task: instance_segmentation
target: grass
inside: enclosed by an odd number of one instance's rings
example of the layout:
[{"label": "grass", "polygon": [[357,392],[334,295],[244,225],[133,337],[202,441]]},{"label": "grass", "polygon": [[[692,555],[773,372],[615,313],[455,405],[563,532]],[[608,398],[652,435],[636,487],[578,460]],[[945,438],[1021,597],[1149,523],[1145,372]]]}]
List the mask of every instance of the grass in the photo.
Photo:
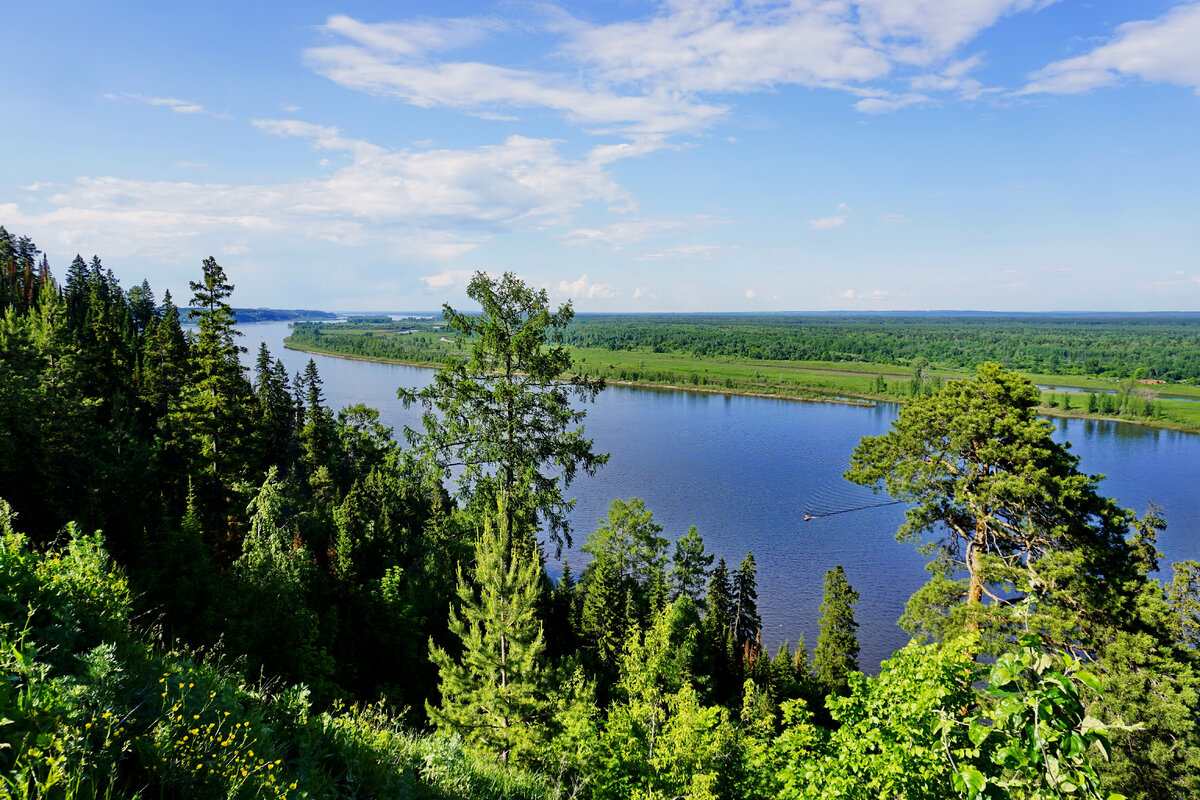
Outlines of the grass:
[{"label": "grass", "polygon": [[[807,362],[706,358],[679,354],[568,347],[577,371],[616,384],[829,402],[906,401],[912,373],[906,368],[888,364],[815,361]],[[1183,398],[1200,399],[1200,387],[1179,384],[1145,387],[1158,396],[1159,416],[1140,418],[1085,413],[1087,391],[1117,391],[1118,379],[1073,375],[1025,374],[1033,383],[1073,388],[1078,391],[1043,392],[1043,411],[1049,415],[1126,421],[1155,427],[1200,432],[1200,403]],[[401,358],[346,352],[349,347],[338,342],[341,337],[366,334],[370,339],[391,339],[394,335],[375,330],[349,328],[323,334],[321,344],[294,345],[289,337],[288,347],[335,356],[437,367],[446,356],[457,351],[452,344],[441,341],[442,331],[422,332],[403,335],[412,348]],[[935,382],[967,378],[973,370],[931,369],[928,377]],[[1051,401],[1070,394],[1072,409],[1053,408]],[[878,382],[881,375],[885,384],[881,392]]]}]

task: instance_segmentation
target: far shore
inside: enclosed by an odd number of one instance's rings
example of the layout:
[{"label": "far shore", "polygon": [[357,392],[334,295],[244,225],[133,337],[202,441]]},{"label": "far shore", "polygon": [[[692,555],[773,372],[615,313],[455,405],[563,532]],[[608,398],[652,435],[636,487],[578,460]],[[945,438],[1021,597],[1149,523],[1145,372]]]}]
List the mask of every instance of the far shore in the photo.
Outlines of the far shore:
[{"label": "far shore", "polygon": [[[905,398],[864,395],[848,391],[840,392],[838,396],[823,396],[818,392],[806,395],[741,390],[727,387],[686,385],[610,379],[605,379],[606,384],[654,390],[691,392],[695,393],[832,404],[866,407],[871,407],[878,403],[905,403]],[[1200,434],[1200,426],[1192,426],[1164,419],[1142,419],[1106,416],[1067,409],[1038,406],[1040,416],[1092,420],[1102,422],[1121,422],[1150,428]],[[317,348],[298,347],[285,343],[287,349],[350,360],[426,368],[438,368],[441,364],[435,361],[406,361],[346,354]],[[1082,393],[1087,390],[1083,387],[1078,387]]]}]

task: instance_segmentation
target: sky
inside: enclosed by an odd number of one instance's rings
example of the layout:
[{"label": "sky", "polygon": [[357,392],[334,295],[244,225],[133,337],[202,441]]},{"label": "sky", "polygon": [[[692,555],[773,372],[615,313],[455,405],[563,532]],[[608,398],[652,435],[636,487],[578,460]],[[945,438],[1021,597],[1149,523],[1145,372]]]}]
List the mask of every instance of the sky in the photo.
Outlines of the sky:
[{"label": "sky", "polygon": [[66,2],[43,0],[7,6],[0,62],[7,112],[0,133],[0,226],[35,239],[60,277],[75,254],[96,255],[129,287],[145,279],[185,302],[205,256],[215,256],[237,288],[233,305],[375,311],[471,308],[464,287],[474,271],[513,272],[579,311],[980,310],[1199,310],[1200,284],[1200,1],[952,0],[697,0],[577,2]]}]

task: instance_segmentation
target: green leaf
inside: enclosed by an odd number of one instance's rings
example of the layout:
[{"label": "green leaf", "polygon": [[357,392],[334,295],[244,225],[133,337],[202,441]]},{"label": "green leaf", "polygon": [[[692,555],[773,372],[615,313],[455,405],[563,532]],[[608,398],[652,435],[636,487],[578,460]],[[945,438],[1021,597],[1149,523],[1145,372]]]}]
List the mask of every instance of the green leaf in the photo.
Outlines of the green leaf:
[{"label": "green leaf", "polygon": [[961,775],[968,788],[976,795],[980,795],[987,784],[987,778],[977,769],[971,766],[964,766],[960,772]]}]

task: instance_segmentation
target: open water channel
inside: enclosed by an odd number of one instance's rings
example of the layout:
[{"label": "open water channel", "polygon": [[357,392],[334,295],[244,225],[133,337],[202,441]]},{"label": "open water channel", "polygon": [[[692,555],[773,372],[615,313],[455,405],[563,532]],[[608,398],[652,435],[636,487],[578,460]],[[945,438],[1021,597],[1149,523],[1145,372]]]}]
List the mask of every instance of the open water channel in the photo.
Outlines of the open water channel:
[{"label": "open water channel", "polygon": [[[759,607],[767,646],[804,635],[810,648],[815,644],[824,571],[839,563],[861,596],[857,609],[862,668],[874,672],[879,662],[908,641],[896,623],[908,598],[928,577],[915,545],[897,543],[893,536],[903,517],[903,506],[881,507],[804,522],[804,515],[887,501],[841,478],[859,438],[885,433],[899,408],[885,403],[875,408],[610,386],[587,408],[586,433],[611,460],[594,477],[580,476],[566,492],[579,500],[572,514],[576,548],[563,553],[577,575],[588,559],[578,549],[615,498],[641,497],[673,541],[695,524],[709,549],[735,568],[748,550],[757,561]],[[1151,501],[1161,507],[1170,526],[1158,540],[1168,580],[1170,562],[1200,556],[1200,436],[1121,423],[1058,419],[1057,439],[1070,442],[1085,472],[1106,474],[1101,491],[1141,513]],[[405,410],[396,397],[396,387],[420,388],[429,382],[433,370],[307,354],[284,349],[286,323],[241,325],[250,365],[262,340],[293,374],[315,358],[331,408],[360,403],[379,409],[383,422],[399,433],[405,425],[419,427],[419,409]],[[551,563],[549,572],[556,577],[562,564]]]}]

